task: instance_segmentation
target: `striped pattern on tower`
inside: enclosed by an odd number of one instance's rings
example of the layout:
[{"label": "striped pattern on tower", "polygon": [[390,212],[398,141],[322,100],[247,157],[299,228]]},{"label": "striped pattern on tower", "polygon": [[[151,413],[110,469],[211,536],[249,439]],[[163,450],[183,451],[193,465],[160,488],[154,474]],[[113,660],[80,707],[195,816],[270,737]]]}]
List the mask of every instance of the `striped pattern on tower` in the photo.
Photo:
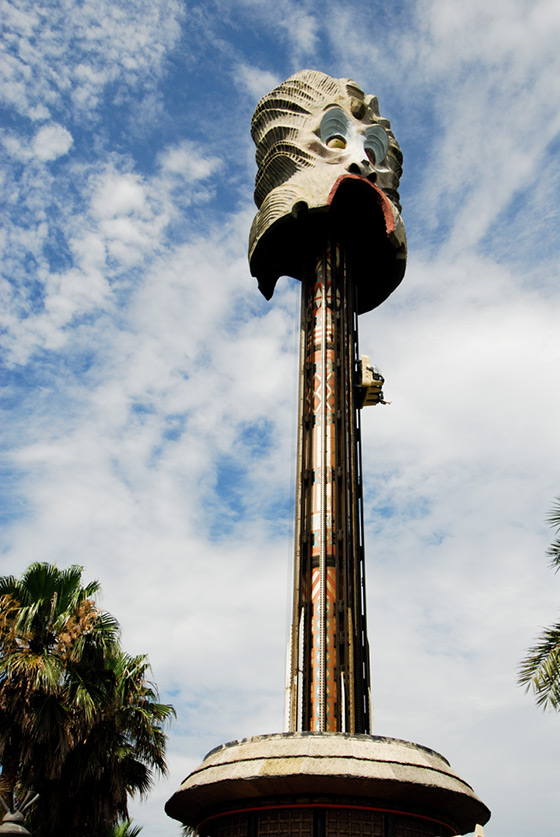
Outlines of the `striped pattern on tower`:
[{"label": "striped pattern on tower", "polygon": [[302,328],[300,354],[300,401],[294,599],[287,712],[289,730],[369,732],[369,655],[366,635],[359,434],[359,417],[354,395],[357,371],[358,349],[355,289],[340,244],[327,242],[302,285]]}]

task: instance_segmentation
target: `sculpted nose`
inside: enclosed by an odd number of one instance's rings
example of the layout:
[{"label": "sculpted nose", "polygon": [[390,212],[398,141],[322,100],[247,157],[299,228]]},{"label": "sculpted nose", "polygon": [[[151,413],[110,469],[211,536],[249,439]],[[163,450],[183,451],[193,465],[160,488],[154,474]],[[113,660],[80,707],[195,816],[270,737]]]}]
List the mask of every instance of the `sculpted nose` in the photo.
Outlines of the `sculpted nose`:
[{"label": "sculpted nose", "polygon": [[366,159],[359,162],[354,161],[349,164],[346,168],[349,173],[358,175],[366,178],[373,182],[376,180],[377,175],[369,159]]}]

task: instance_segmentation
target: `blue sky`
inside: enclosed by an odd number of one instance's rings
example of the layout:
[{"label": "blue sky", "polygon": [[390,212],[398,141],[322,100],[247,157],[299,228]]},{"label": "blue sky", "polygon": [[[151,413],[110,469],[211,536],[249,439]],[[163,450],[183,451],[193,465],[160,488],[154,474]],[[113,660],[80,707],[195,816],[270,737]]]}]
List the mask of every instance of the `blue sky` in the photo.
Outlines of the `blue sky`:
[{"label": "blue sky", "polygon": [[255,169],[249,125],[258,98],[298,69],[311,68],[354,79],[379,100],[405,155],[401,194],[410,258],[404,283],[382,307],[361,317],[361,347],[382,368],[389,405],[363,414],[368,607],[376,733],[414,741],[442,752],[492,809],[487,837],[554,836],[558,821],[558,717],[541,713],[516,685],[516,666],[541,627],[557,619],[560,583],[547,567],[545,517],[560,490],[558,284],[560,8],[547,0],[426,0],[396,3],[275,0],[34,2],[4,2],[2,48],[0,355],[1,365],[1,571],[19,574],[33,560],[84,564],[86,577],[102,581],[104,606],[121,621],[126,650],[149,653],[159,687],[179,713],[168,746],[171,774],[134,813],[146,835],[179,836],[179,826],[162,814],[163,803],[208,750],[229,739],[282,730],[285,647],[290,595],[298,285],[283,279],[269,304],[258,293],[245,258]]}]

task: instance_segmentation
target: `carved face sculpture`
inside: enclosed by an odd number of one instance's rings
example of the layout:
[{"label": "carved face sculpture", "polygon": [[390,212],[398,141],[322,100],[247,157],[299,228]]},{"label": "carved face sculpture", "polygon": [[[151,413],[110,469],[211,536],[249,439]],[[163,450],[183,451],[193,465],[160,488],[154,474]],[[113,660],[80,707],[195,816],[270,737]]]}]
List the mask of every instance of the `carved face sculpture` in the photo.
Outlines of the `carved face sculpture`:
[{"label": "carved face sculpture", "polygon": [[[254,198],[258,209],[250,234],[249,249],[250,266],[264,295],[269,298],[279,275],[286,274],[300,278],[306,248],[328,216],[336,231],[336,221],[331,210],[336,205],[345,230],[356,229],[362,239],[371,232],[371,241],[354,242],[352,246],[367,252],[374,239],[380,239],[379,225],[383,226],[382,235],[392,246],[382,257],[383,262],[392,261],[389,293],[376,294],[386,297],[402,278],[406,257],[406,241],[400,211],[398,188],[401,171],[402,155],[387,120],[380,116],[376,97],[366,97],[356,83],[348,79],[334,79],[320,72],[307,70],[297,73],[259,101],[252,121],[251,132],[256,145],[257,173]],[[363,311],[379,304],[375,292]]]}]

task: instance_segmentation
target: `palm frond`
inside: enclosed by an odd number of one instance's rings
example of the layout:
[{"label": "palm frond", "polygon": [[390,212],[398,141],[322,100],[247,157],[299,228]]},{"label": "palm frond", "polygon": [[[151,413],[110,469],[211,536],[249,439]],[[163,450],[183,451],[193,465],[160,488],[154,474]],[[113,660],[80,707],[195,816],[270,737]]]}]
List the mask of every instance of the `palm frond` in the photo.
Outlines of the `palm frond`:
[{"label": "palm frond", "polygon": [[107,837],[138,837],[138,836],[142,830],[142,826],[133,825],[132,820],[127,820],[117,824],[113,827]]},{"label": "palm frond", "polygon": [[560,528],[560,496],[555,498],[552,509],[547,518],[547,521],[551,527],[556,528]]},{"label": "palm frond", "polygon": [[[560,535],[560,497],[556,497],[550,512],[546,522],[554,529],[557,536]],[[551,567],[558,571],[560,568],[560,537],[557,537],[547,551],[547,555],[551,558]]]},{"label": "palm frond", "polygon": [[557,538],[550,546],[547,550],[547,555],[551,558],[550,565],[557,572],[560,568],[560,538]]},{"label": "palm frond", "polygon": [[543,708],[560,709],[560,621],[549,628],[544,629],[537,643],[529,649],[525,658],[520,665],[518,681],[528,692],[531,688],[535,695],[537,704]]}]

